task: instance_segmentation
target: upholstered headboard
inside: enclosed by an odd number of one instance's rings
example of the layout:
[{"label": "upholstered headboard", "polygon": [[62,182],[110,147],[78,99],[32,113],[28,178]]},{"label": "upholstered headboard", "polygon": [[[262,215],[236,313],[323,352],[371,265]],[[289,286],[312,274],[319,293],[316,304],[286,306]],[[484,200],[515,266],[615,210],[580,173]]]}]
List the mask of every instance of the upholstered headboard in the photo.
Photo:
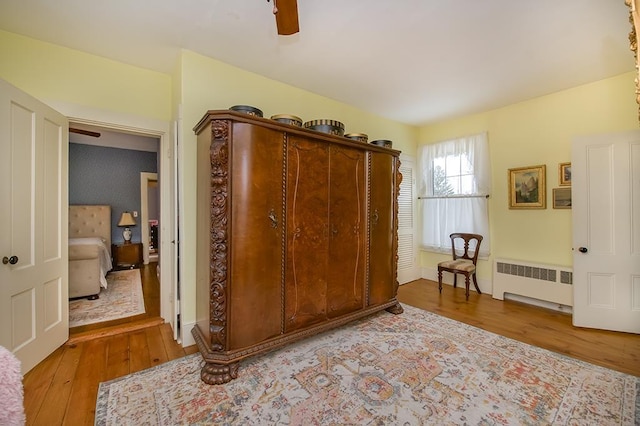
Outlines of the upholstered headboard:
[{"label": "upholstered headboard", "polygon": [[111,250],[111,207],[108,205],[69,205],[69,238],[98,237],[103,238],[108,249]]}]

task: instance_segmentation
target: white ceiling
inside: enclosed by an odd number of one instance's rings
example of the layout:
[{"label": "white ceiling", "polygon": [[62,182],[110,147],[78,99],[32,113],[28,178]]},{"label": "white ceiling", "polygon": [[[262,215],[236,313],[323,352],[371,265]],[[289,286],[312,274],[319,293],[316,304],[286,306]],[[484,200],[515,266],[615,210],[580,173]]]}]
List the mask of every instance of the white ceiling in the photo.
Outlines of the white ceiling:
[{"label": "white ceiling", "polygon": [[394,120],[414,124],[424,124],[447,118],[488,110],[634,70],[633,55],[629,49],[628,7],[620,0],[298,0],[301,33],[291,36],[277,36],[271,3],[259,0],[0,0],[0,28],[9,31],[161,72],[173,73],[181,47]]}]

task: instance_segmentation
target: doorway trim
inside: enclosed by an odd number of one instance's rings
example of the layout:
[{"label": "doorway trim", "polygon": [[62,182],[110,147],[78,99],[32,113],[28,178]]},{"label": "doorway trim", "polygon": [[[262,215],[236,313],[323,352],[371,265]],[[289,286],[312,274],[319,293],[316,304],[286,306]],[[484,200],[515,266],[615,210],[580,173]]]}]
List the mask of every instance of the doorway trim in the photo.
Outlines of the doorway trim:
[{"label": "doorway trim", "polygon": [[143,262],[145,265],[149,264],[149,229],[148,225],[149,215],[149,208],[148,203],[149,196],[148,192],[149,188],[149,182],[158,181],[158,173],[142,172],[140,174],[140,180],[141,202],[140,207],[141,237],[143,245]]},{"label": "doorway trim", "polygon": [[48,100],[43,101],[66,116],[70,124],[74,123],[100,127],[109,130],[121,131],[159,139],[159,156],[158,181],[164,183],[160,185],[160,217],[162,230],[160,234],[159,267],[160,271],[160,316],[175,329],[177,325],[173,314],[176,296],[172,282],[174,261],[171,257],[173,252],[169,248],[174,237],[175,230],[173,225],[174,219],[171,201],[174,197],[172,179],[172,156],[173,148],[170,122],[118,112],[102,110],[87,106]]}]

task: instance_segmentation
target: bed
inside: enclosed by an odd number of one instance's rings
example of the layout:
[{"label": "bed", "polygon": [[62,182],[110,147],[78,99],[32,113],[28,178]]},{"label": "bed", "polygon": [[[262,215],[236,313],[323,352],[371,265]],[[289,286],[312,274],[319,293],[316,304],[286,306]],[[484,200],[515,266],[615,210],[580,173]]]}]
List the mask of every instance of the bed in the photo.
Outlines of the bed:
[{"label": "bed", "polygon": [[109,205],[69,205],[69,299],[84,297],[95,298],[99,297],[100,289],[107,287],[106,274],[112,269],[111,250],[111,209]]}]

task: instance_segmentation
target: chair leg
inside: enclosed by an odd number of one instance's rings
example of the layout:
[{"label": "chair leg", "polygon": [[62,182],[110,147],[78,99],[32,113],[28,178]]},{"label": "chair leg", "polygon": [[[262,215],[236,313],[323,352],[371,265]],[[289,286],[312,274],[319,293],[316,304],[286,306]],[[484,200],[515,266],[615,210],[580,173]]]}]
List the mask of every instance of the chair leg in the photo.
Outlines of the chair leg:
[{"label": "chair leg", "polygon": [[465,277],[465,292],[466,300],[468,301],[469,296],[470,284],[470,278],[468,274],[466,274]]},{"label": "chair leg", "polygon": [[439,291],[441,295],[442,289],[442,270],[438,269],[438,277]]},{"label": "chair leg", "polygon": [[454,288],[457,288],[457,273],[454,273]]},{"label": "chair leg", "polygon": [[473,277],[473,279],[474,285],[478,294],[482,294],[479,288],[477,281],[476,275],[474,272]]}]

